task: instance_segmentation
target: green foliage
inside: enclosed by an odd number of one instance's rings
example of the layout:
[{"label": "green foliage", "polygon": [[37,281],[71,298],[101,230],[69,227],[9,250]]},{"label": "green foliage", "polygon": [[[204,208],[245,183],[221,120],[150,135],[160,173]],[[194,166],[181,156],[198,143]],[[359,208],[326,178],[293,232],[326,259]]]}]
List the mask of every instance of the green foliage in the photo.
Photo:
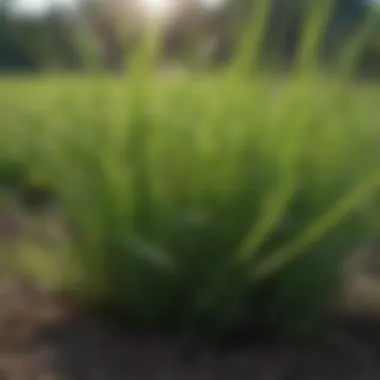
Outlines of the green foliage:
[{"label": "green foliage", "polygon": [[373,222],[379,206],[376,196],[380,183],[376,96],[378,91],[348,84],[346,75],[328,79],[321,76],[307,57],[319,43],[315,25],[323,25],[323,15],[319,14],[306,34],[300,49],[300,64],[294,76],[285,80],[265,77],[257,67],[252,78],[247,63],[251,58],[252,50],[241,49],[229,70],[209,77],[166,79],[154,76],[158,40],[150,39],[132,63],[130,77],[109,78],[99,71],[86,78],[41,77],[39,81],[15,80],[0,82],[0,110],[4,126],[0,162],[5,165],[16,157],[28,174],[28,181],[43,181],[53,188],[72,235],[73,261],[79,261],[83,295],[97,304],[115,307],[144,328],[169,326],[174,329],[223,335],[247,326],[268,330],[276,333],[299,334],[312,329],[330,308],[341,279],[341,264],[357,245],[379,230]]},{"label": "green foliage", "polygon": [[[287,333],[298,327],[309,327],[328,305],[340,280],[340,266],[347,254],[373,232],[367,224],[370,214],[378,205],[371,197],[378,188],[380,177],[375,121],[369,114],[376,109],[364,90],[350,91],[341,83],[321,83],[320,78],[300,77],[280,86],[264,78],[247,84],[223,75],[197,82],[186,78],[170,81],[150,80],[149,69],[138,66],[134,77],[124,81],[100,77],[91,79],[48,79],[39,83],[30,81],[27,93],[16,82],[2,83],[10,96],[2,113],[8,117],[8,123],[23,126],[19,130],[9,129],[5,146],[19,146],[19,157],[31,173],[53,186],[73,234],[74,257],[81,262],[86,296],[115,305],[144,326],[162,326],[171,321],[176,328],[222,333],[233,331],[248,319],[257,326]],[[18,114],[6,113],[26,95],[30,101]],[[2,165],[7,155],[3,147]]]}]

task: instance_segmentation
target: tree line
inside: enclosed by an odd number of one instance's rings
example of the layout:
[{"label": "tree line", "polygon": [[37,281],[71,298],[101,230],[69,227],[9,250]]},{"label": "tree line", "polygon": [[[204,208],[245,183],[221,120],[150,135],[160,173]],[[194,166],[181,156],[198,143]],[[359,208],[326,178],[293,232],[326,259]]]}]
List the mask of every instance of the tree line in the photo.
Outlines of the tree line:
[{"label": "tree line", "polygon": [[[68,69],[83,69],[86,65],[86,49],[91,47],[94,55],[110,68],[117,68],[128,63],[128,56],[137,45],[142,33],[142,26],[124,5],[123,12],[116,7],[117,2],[98,1],[94,2],[84,1],[75,13],[56,8],[41,17],[13,16],[9,10],[9,1],[2,0],[0,10],[0,70],[40,70],[47,67],[58,67]],[[199,0],[183,2],[182,11],[175,18],[165,25],[163,32],[163,60],[198,61],[212,65],[222,64],[232,56],[235,48],[255,16],[266,0],[234,0],[226,1],[223,7],[211,10],[203,8]],[[264,58],[285,65],[292,62],[302,35],[306,15],[315,2],[311,0],[272,0],[263,36]],[[331,14],[325,26],[321,54],[325,58],[335,52],[358,34],[365,23],[370,9],[368,2],[361,0],[337,0],[331,10]],[[361,57],[362,66],[369,70],[376,71],[380,63],[380,35],[375,24],[365,40]],[[120,39],[120,28],[127,31],[124,39]],[[327,1],[332,4],[332,0],[320,0],[320,4]]]}]

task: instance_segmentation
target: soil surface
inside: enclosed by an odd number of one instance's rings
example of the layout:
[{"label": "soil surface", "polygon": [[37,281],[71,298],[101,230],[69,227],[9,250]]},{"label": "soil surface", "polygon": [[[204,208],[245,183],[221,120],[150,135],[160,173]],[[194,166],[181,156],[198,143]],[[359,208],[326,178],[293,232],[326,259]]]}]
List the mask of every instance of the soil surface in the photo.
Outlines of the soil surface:
[{"label": "soil surface", "polygon": [[[20,276],[4,273],[0,278],[0,380],[125,380],[182,380],[245,379],[270,380],[380,380],[380,325],[375,317],[364,322],[347,322],[345,333],[327,343],[306,342],[295,344],[262,344],[254,343],[220,349],[197,345],[191,349],[179,340],[156,336],[135,336],[113,323],[97,316],[86,314],[64,297],[53,296],[49,291]],[[0,211],[0,243],[8,244],[31,232],[14,215]]]}]

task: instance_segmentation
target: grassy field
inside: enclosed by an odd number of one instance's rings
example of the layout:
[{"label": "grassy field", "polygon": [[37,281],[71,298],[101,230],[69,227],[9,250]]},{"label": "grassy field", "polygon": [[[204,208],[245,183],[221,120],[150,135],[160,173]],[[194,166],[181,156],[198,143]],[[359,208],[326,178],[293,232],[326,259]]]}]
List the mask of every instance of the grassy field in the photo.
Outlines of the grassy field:
[{"label": "grassy field", "polygon": [[[138,325],[163,328],[169,325],[177,330],[204,331],[216,335],[234,332],[242,326],[269,330],[276,333],[299,334],[312,329],[330,306],[341,280],[341,264],[355,248],[377,234],[379,228],[380,144],[378,90],[375,85],[357,85],[307,74],[280,81],[275,78],[257,74],[248,80],[227,75],[185,76],[163,80],[143,71],[129,77],[89,76],[85,77],[55,76],[0,78],[1,137],[0,142],[0,186],[8,193],[24,187],[48,188],[59,206],[63,221],[70,231],[70,247],[64,250],[74,261],[77,284],[86,300],[116,306]],[[56,260],[49,257],[50,262],[41,259],[40,275]]]}]

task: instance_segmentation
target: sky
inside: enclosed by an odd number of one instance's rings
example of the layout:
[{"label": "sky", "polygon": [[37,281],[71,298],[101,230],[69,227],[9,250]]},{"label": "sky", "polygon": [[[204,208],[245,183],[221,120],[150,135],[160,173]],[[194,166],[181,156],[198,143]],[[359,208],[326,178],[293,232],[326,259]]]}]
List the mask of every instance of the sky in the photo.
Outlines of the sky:
[{"label": "sky", "polygon": [[[20,12],[32,14],[40,14],[45,12],[49,9],[51,5],[61,5],[71,7],[75,7],[77,0],[14,0],[16,5],[17,12]],[[174,0],[140,0],[146,10],[153,14],[163,15],[170,10],[170,3]],[[222,0],[202,0],[206,6],[212,6],[217,4]]]},{"label": "sky", "polygon": [[42,14],[48,10],[52,5],[61,5],[70,7],[75,6],[76,0],[14,0],[14,9],[21,13],[34,14],[38,15]]}]

